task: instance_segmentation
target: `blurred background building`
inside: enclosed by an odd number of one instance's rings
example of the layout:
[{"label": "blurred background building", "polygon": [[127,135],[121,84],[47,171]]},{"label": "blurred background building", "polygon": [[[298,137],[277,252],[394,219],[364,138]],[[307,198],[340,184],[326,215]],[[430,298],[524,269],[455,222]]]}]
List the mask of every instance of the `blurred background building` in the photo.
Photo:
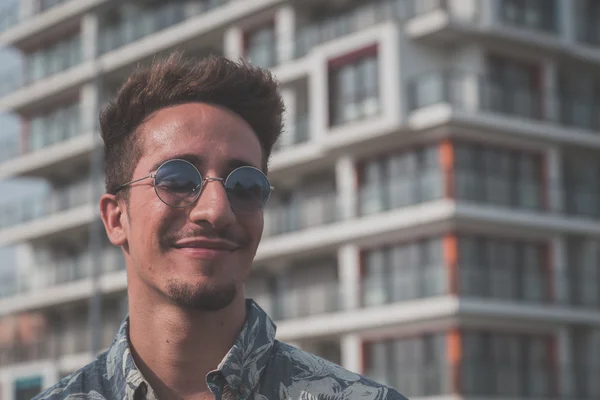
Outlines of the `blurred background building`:
[{"label": "blurred background building", "polygon": [[209,53],[243,58],[272,69],[280,80],[287,105],[286,129],[273,155],[270,177],[277,190],[265,213],[265,231],[247,291],[272,315],[278,326],[278,338],[393,386],[412,399],[600,399],[600,68],[600,3],[596,0],[200,0],[174,1],[58,0],[2,0],[0,12],[0,180],[0,400],[25,400],[93,359],[94,354],[108,346],[127,311],[125,269],[120,249],[110,246],[98,221],[97,201],[103,189],[102,146],[98,133],[98,111],[134,66],[179,47],[198,57]]}]

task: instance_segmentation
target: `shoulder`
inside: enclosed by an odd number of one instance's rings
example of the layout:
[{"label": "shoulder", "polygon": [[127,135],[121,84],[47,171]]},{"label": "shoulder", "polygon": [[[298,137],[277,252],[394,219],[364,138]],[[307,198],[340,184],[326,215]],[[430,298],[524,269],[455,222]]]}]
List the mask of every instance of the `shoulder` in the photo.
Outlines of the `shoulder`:
[{"label": "shoulder", "polygon": [[31,400],[93,400],[107,400],[104,366],[106,362],[101,362],[105,357],[104,353],[94,361],[69,375],[63,378],[52,386],[36,396]]},{"label": "shoulder", "polygon": [[272,362],[274,370],[282,376],[280,380],[286,387],[286,393],[280,393],[281,398],[296,399],[302,393],[309,393],[316,397],[325,394],[335,398],[356,398],[378,400],[408,400],[393,388],[356,373],[350,371],[340,366],[306,351],[275,340],[275,347]]}]

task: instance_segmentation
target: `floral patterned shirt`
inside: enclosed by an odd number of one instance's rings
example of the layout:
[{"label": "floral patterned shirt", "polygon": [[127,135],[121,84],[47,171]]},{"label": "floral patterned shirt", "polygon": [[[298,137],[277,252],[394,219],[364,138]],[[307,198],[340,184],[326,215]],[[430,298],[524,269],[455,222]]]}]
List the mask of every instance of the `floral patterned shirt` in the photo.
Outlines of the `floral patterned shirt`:
[{"label": "floral patterned shirt", "polygon": [[[371,380],[309,353],[275,340],[276,328],[270,317],[250,298],[247,302],[247,319],[233,346],[216,369],[205,377],[208,387],[218,400],[236,399],[269,400],[281,399],[332,400],[360,399],[369,400],[408,400],[394,389]],[[37,396],[32,400],[157,400],[155,393],[135,365],[128,342],[128,317],[122,324],[110,348],[91,363],[63,379]]]}]

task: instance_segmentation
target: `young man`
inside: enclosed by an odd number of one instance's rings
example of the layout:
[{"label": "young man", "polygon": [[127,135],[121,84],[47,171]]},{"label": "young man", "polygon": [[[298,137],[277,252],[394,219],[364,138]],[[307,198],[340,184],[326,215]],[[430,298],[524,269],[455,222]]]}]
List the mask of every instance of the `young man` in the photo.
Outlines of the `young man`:
[{"label": "young man", "polygon": [[193,61],[176,54],[133,73],[118,92],[115,100],[101,114],[101,132],[105,143],[106,193],[100,200],[101,216],[110,242],[123,249],[127,267],[129,312],[109,350],[94,361],[39,395],[36,399],[340,399],[406,399],[393,389],[379,384],[315,356],[275,340],[275,325],[259,306],[245,297],[244,289],[263,230],[263,210],[272,188],[265,174],[271,150],[281,131],[283,107],[277,83],[268,71],[218,57]]}]

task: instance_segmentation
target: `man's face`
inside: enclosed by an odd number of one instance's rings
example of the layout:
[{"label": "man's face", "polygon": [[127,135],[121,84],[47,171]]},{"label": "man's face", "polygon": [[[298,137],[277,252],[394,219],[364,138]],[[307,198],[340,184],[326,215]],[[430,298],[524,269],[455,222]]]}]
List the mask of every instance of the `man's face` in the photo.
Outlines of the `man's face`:
[{"label": "man's face", "polygon": [[[172,208],[161,201],[155,193],[151,178],[132,184],[129,189],[129,203],[121,220],[126,238],[125,248],[129,259],[128,280],[157,291],[180,306],[191,309],[218,310],[230,304],[236,296],[242,295],[241,288],[247,278],[262,234],[263,224],[263,213],[239,214],[232,210],[222,183],[218,181],[205,182],[198,200],[188,207]],[[262,168],[262,151],[258,139],[249,125],[239,116],[223,108],[207,104],[191,103],[162,109],[151,116],[138,130],[142,155],[133,174],[133,179],[143,178],[156,170],[154,166],[173,158],[186,159],[196,166],[204,178],[211,177],[226,178],[231,171],[241,164]],[[214,246],[227,249],[202,248],[202,242]]]}]

